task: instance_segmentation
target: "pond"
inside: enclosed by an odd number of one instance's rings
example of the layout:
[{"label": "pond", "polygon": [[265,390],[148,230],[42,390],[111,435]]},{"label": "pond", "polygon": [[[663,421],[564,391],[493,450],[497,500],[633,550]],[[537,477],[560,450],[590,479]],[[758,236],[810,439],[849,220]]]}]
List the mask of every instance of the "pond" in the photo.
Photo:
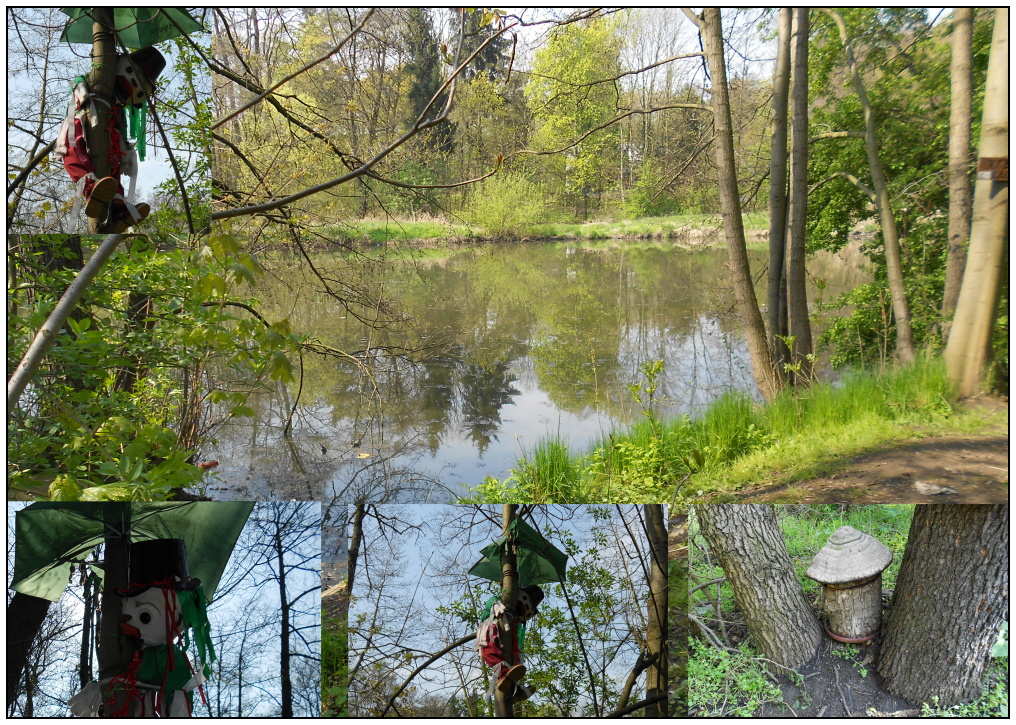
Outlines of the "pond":
[{"label": "pond", "polygon": [[[740,390],[756,395],[722,247],[689,248],[677,243],[568,243],[513,244],[394,253],[386,257],[325,253],[312,258],[317,275],[296,259],[273,259],[256,295],[271,321],[287,316],[294,330],[310,334],[321,347],[359,354],[359,363],[341,356],[303,352],[302,382],[252,395],[253,418],[235,418],[217,431],[217,440],[201,453],[221,463],[206,493],[214,498],[263,497],[350,499],[363,495],[374,501],[448,502],[490,476],[502,477],[541,441],[556,436],[577,452],[584,452],[613,430],[623,429],[642,416],[629,386],[642,382],[642,363],[663,360],[654,406],[660,416],[696,415],[727,390]],[[857,257],[822,254],[809,262],[810,299],[813,309],[868,277]],[[752,253],[753,273],[764,278],[765,251]],[[323,278],[338,296],[359,301],[345,305],[323,291]],[[289,436],[283,433],[292,412]]]}]

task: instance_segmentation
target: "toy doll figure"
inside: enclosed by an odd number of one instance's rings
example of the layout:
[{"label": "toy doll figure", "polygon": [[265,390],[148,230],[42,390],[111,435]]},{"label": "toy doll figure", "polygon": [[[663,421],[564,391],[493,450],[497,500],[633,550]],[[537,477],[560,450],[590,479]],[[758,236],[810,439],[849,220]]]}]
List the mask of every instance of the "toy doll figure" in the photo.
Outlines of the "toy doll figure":
[{"label": "toy doll figure", "polygon": [[125,671],[98,683],[91,683],[70,701],[75,715],[101,715],[105,717],[189,717],[192,711],[193,691],[205,681],[202,671],[192,667],[186,653],[189,631],[193,628],[203,660],[210,647],[207,618],[199,580],[188,577],[184,541],[175,538],[136,542],[131,546],[129,586],[118,594],[123,597],[120,632],[135,642],[137,648]]},{"label": "toy doll figure", "polygon": [[[516,700],[524,700],[532,695],[533,690],[520,684],[526,672],[521,656],[525,633],[525,623],[536,615],[537,608],[545,595],[538,586],[530,585],[520,591],[514,607],[510,612],[496,596],[489,601],[477,633],[477,646],[484,662],[492,668],[495,679],[493,689],[510,695],[513,691]],[[504,628],[510,632],[510,641],[504,641]]]},{"label": "toy doll figure", "polygon": [[[133,204],[138,164],[137,150],[127,140],[128,130],[136,140],[135,144],[144,159],[144,125],[148,99],[154,91],[155,81],[167,63],[159,51],[152,47],[118,56],[113,95],[107,122],[109,176],[96,178],[94,151],[90,148],[86,125],[94,129],[99,123],[98,104],[107,105],[107,101],[93,95],[84,76],[76,78],[66,117],[57,136],[55,152],[62,157],[65,169],[77,186],[78,198],[75,203],[74,214],[83,199],[85,216],[99,220],[101,232],[120,233],[144,219],[150,211],[149,204]],[[130,178],[130,191],[125,195],[120,179],[123,174]]]}]

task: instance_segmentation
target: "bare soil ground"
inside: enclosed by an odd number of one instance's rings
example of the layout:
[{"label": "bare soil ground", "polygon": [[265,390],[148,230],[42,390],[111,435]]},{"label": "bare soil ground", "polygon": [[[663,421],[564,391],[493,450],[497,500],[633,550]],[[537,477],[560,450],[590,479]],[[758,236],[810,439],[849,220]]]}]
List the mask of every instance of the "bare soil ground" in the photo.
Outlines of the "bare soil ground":
[{"label": "bare soil ground", "polygon": [[936,437],[903,443],[848,459],[835,471],[826,476],[764,488],[749,489],[738,493],[740,499],[788,503],[1006,503],[1009,499],[1009,435],[994,435],[985,437]]},{"label": "bare soil ground", "polygon": [[809,717],[818,718],[867,717],[917,717],[920,711],[913,705],[885,691],[879,683],[874,664],[877,659],[878,643],[861,648],[855,660],[846,660],[832,654],[833,650],[842,646],[827,637],[823,642],[816,657],[798,671],[803,679],[797,684],[784,677],[779,678],[780,688],[783,693],[783,703],[766,704],[757,715],[761,717]]}]

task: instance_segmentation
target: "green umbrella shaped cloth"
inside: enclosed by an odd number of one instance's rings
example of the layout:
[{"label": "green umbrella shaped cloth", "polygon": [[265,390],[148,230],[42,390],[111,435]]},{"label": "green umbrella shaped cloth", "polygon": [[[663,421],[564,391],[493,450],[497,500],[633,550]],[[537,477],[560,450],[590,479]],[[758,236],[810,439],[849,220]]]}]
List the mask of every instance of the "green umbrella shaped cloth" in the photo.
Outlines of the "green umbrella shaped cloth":
[{"label": "green umbrella shaped cloth", "polygon": [[[556,548],[537,531],[523,521],[514,518],[509,525],[509,537],[514,539],[517,550],[517,564],[520,587],[544,583],[556,583],[565,581],[567,555]],[[502,581],[501,558],[506,539],[503,535],[481,550],[483,558],[469,570],[469,574],[497,582]]]},{"label": "green umbrella shaped cloth", "polygon": [[206,599],[211,601],[237,539],[253,508],[253,502],[116,503],[55,502],[37,502],[17,512],[15,526],[15,564],[12,588],[21,593],[55,601],[59,599],[67,584],[74,562],[83,560],[93,548],[104,540],[106,526],[105,519],[113,507],[122,507],[129,516],[131,541],[171,538],[183,539],[187,550],[190,575],[200,579]]},{"label": "green umbrella shaped cloth", "polygon": [[[195,20],[182,8],[158,8],[150,7],[130,8],[112,7],[114,28],[119,41],[124,46],[134,50],[149,47],[159,42],[182,35],[204,30],[201,24]],[[62,42],[91,44],[93,40],[91,8],[60,8],[61,12],[71,17],[60,38]]]}]

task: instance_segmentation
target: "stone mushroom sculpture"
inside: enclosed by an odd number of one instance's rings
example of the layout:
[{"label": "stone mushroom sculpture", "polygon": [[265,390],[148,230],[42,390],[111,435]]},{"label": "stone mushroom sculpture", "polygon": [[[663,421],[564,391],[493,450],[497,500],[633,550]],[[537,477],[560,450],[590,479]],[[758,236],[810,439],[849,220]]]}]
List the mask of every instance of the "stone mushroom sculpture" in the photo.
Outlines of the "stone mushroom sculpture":
[{"label": "stone mushroom sculpture", "polygon": [[827,616],[826,633],[837,641],[857,644],[870,642],[879,632],[881,612],[881,576],[892,560],[892,552],[878,540],[849,526],[843,526],[832,534],[823,548],[817,553],[807,571],[807,576],[822,584],[822,608]]}]

